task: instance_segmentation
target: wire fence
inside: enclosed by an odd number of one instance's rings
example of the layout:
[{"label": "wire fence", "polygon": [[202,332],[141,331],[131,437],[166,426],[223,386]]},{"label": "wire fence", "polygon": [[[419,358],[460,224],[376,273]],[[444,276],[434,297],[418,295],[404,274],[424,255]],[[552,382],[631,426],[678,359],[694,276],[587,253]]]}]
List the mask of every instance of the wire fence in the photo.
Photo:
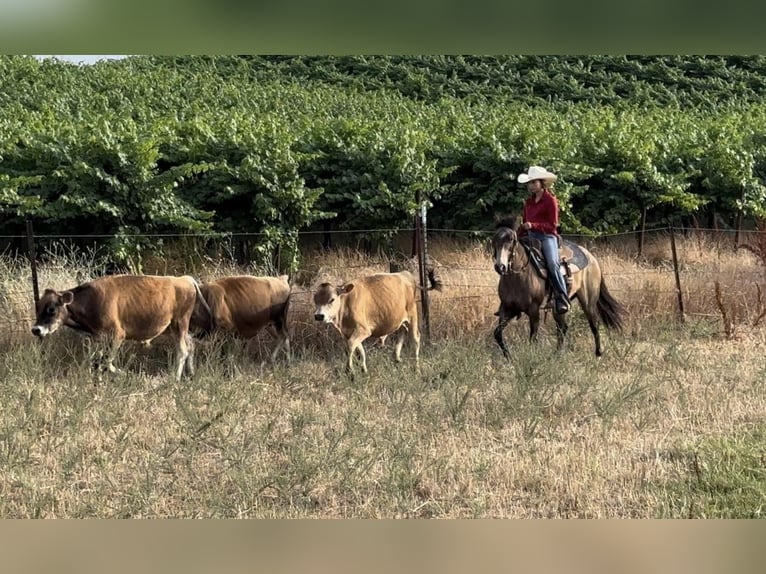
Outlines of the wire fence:
[{"label": "wire fence", "polygon": [[[640,239],[635,231],[597,236],[566,234],[562,236],[589,249],[598,259],[610,291],[619,299],[627,300],[634,316],[716,317],[715,308],[727,303],[716,299],[716,287],[725,293],[738,294],[736,305],[741,316],[748,313],[757,316],[763,309],[766,286],[766,232],[659,227],[646,230]],[[0,303],[6,311],[0,321],[3,331],[26,330],[31,324],[40,287],[72,288],[73,284],[110,272],[107,260],[99,254],[98,247],[114,236],[78,234],[36,237],[30,229],[27,235],[1,236],[27,248],[1,257]],[[489,245],[490,232],[483,230],[427,229],[428,257],[432,257],[441,275],[443,292],[429,292],[435,323],[445,314],[472,312],[478,323],[489,325],[497,308],[498,277],[493,269]],[[418,227],[400,229],[370,229],[331,231],[346,238],[329,250],[310,239],[325,232],[300,232],[299,236],[310,240],[300,243],[302,265],[291,276],[293,305],[302,313],[313,304],[312,293],[319,281],[345,281],[374,272],[389,271],[392,260],[411,257]],[[258,269],[238,261],[231,250],[219,248],[234,237],[256,240],[258,233],[244,233],[212,238],[210,234],[148,234],[135,237],[162,237],[165,251],[155,254],[154,267],[148,270],[160,274],[194,274],[205,280],[226,274],[251,273]],[[360,254],[357,238],[374,233],[383,233],[389,238],[385,249],[374,249],[368,243]],[[86,252],[67,243],[75,239],[96,247]],[[173,250],[173,241],[185,242],[182,250]]]}]

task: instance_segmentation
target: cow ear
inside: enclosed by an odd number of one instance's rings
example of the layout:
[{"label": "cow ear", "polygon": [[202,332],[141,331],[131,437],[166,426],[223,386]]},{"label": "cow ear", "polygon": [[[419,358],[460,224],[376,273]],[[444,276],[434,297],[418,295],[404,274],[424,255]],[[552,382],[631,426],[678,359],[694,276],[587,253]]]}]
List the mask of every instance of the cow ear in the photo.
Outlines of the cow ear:
[{"label": "cow ear", "polygon": [[338,288],[338,295],[346,294],[353,290],[354,286],[353,283],[349,283],[342,286]]},{"label": "cow ear", "polygon": [[73,300],[73,293],[70,291],[66,291],[61,294],[61,300],[62,304],[67,305],[71,304]]}]

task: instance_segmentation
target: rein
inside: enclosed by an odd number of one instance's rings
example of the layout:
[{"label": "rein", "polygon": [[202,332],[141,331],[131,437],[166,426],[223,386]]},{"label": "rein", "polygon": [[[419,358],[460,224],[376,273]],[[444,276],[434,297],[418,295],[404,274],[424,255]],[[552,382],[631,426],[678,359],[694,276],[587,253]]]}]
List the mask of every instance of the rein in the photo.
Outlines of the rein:
[{"label": "rein", "polygon": [[[530,257],[528,253],[525,252],[526,257],[526,261],[520,268],[516,269],[513,266],[516,256],[516,248],[520,243],[518,239],[514,239],[513,244],[511,251],[511,255],[508,268],[509,271],[515,274],[520,274],[524,272],[529,265],[530,261]],[[522,244],[521,249],[525,251],[525,248]]]}]

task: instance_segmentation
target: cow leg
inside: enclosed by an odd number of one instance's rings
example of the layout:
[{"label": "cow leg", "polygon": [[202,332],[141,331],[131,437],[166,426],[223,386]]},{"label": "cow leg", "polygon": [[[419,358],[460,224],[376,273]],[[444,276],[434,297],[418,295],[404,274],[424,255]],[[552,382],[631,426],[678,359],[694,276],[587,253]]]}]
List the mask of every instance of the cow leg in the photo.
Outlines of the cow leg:
[{"label": "cow leg", "polygon": [[421,335],[417,324],[413,324],[409,330],[411,340],[414,347],[415,360],[416,364],[419,364],[419,355]]},{"label": "cow leg", "polygon": [[362,371],[367,373],[366,356],[362,342],[369,337],[369,333],[363,333],[355,331],[347,341],[348,347],[348,360],[347,369],[352,374],[354,373],[353,364],[353,358],[355,351],[358,351],[360,355],[362,364]]},{"label": "cow leg", "polygon": [[286,333],[282,333],[278,341],[277,345],[271,355],[271,361],[275,362],[278,352],[282,349],[284,349],[287,360],[289,362],[291,358],[291,350],[289,337]]},{"label": "cow leg", "polygon": [[270,356],[272,363],[276,361],[276,358],[280,350],[284,348],[289,362],[291,357],[289,336],[286,329],[283,327],[277,327],[270,325],[267,329],[271,336],[275,338],[277,341],[276,345]]},{"label": "cow leg", "polygon": [[184,369],[187,375],[192,376],[194,375],[194,354],[195,350],[194,346],[194,342],[190,334],[186,334],[186,341],[188,352],[184,364]]},{"label": "cow leg", "polygon": [[193,343],[188,332],[188,328],[184,328],[177,324],[172,327],[173,332],[176,336],[176,371],[175,369],[176,380],[180,381],[184,372],[185,368],[193,373]]},{"label": "cow leg", "polygon": [[109,352],[107,354],[105,366],[110,373],[120,373],[121,371],[115,367],[113,363],[121,346],[125,339],[125,333],[120,329],[114,331],[111,341]]},{"label": "cow leg", "polygon": [[395,358],[396,362],[401,362],[401,351],[407,331],[405,329],[401,328],[398,333],[395,348]]},{"label": "cow leg", "polygon": [[409,332],[411,340],[414,346],[416,367],[419,365],[420,334],[417,306],[413,298],[412,304],[408,308],[408,321],[404,326]]}]

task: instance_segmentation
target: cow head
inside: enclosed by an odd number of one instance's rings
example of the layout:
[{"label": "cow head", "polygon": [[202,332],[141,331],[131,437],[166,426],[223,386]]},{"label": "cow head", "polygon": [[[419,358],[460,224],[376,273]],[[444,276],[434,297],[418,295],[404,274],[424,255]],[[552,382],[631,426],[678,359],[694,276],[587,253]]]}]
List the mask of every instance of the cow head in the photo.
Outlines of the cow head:
[{"label": "cow head", "polygon": [[37,316],[36,321],[31,330],[33,335],[43,338],[55,332],[64,322],[68,315],[68,311],[67,307],[73,300],[73,294],[70,290],[60,293],[50,289],[46,289],[36,304],[36,312]]},{"label": "cow head", "polygon": [[341,303],[340,296],[353,290],[353,284],[347,284],[339,287],[335,287],[328,283],[322,283],[318,288],[314,296],[314,301],[316,308],[314,317],[317,321],[321,321],[327,323],[333,323],[336,321],[340,308]]}]

